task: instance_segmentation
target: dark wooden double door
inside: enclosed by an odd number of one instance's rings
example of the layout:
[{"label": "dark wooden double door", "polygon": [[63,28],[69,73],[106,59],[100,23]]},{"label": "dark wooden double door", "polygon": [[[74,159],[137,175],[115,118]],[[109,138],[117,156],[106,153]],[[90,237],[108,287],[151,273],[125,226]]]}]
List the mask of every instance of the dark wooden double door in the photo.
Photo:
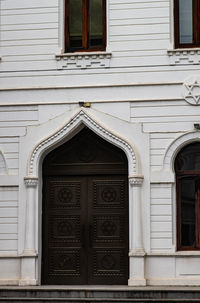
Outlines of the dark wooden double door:
[{"label": "dark wooden double door", "polygon": [[97,284],[127,284],[129,271],[128,256],[129,237],[127,167],[127,160],[123,152],[102,139],[85,127],[78,135],[52,152],[45,158],[43,168],[43,233],[42,256],[42,284],[64,285]]}]

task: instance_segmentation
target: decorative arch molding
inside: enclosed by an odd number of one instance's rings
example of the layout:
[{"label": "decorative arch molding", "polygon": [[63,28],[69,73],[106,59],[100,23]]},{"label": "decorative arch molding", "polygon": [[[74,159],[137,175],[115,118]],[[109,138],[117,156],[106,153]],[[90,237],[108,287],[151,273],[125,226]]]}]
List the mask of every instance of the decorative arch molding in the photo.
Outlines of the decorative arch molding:
[{"label": "decorative arch molding", "polygon": [[120,148],[125,152],[128,159],[129,167],[129,176],[134,176],[139,174],[139,166],[140,168],[139,157],[135,150],[127,139],[123,138],[119,135],[111,131],[95,118],[90,114],[88,109],[81,108],[68,123],[67,123],[60,129],[39,143],[34,149],[29,160],[28,167],[28,177],[38,177],[38,167],[41,156],[53,146],[56,146],[62,143],[66,137],[70,136],[82,123],[104,139]]},{"label": "decorative arch molding", "polygon": [[[129,211],[131,218],[130,222],[134,222],[129,225],[130,240],[129,247],[131,260],[130,265],[137,268],[136,275],[130,278],[128,283],[131,285],[146,285],[146,281],[144,275],[144,257],[145,253],[143,245],[142,218],[142,197],[143,177],[140,170],[141,168],[139,154],[133,144],[130,136],[135,133],[128,130],[125,138],[124,131],[128,126],[127,122],[120,122],[116,127],[118,120],[103,113],[87,108],[79,108],[69,120],[60,128],[55,131],[51,131],[47,138],[38,140],[38,144],[33,149],[27,163],[27,174],[24,178],[24,182],[26,187],[24,194],[25,201],[23,215],[23,232],[25,240],[22,247],[23,251],[23,257],[21,265],[21,276],[20,285],[36,285],[41,264],[38,258],[41,253],[39,241],[40,237],[39,232],[40,219],[38,215],[38,210],[42,202],[41,171],[42,160],[48,152],[72,138],[84,125],[90,129],[105,140],[116,146],[124,151],[127,157],[129,170]],[[31,131],[28,135],[26,143],[30,140],[31,136],[35,134],[39,131],[35,127],[34,134]],[[40,139],[45,132],[47,125],[42,125]],[[138,139],[138,128],[132,128],[136,130],[135,138]],[[114,132],[115,126],[118,131]],[[38,265],[38,271],[35,270]]]},{"label": "decorative arch molding", "polygon": [[7,175],[7,167],[5,158],[2,152],[0,150],[0,174],[3,175]]},{"label": "decorative arch molding", "polygon": [[196,131],[194,132],[186,133],[173,141],[167,150],[164,157],[163,166],[164,170],[173,172],[173,165],[175,158],[178,153],[184,146],[197,141],[200,141],[200,132]]}]

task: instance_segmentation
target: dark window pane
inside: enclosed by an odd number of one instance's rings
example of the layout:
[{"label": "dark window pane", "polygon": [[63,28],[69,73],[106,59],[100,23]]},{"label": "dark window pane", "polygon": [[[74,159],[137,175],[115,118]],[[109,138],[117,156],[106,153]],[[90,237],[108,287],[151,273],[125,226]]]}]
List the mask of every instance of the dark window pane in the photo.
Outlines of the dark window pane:
[{"label": "dark window pane", "polygon": [[181,181],[181,245],[184,246],[195,246],[195,180],[189,179],[184,179],[182,180]]},{"label": "dark window pane", "polygon": [[70,47],[73,48],[81,48],[82,46],[82,0],[70,0],[69,3],[69,29]]},{"label": "dark window pane", "polygon": [[193,43],[193,0],[179,0],[179,19],[180,37],[180,43],[182,44]]},{"label": "dark window pane", "polygon": [[102,0],[90,0],[90,33],[89,42],[90,46],[102,46],[103,44],[103,29],[102,4]]},{"label": "dark window pane", "polygon": [[186,170],[199,170],[200,172],[200,143],[193,143],[195,144],[191,144],[182,149],[181,151],[178,155],[176,159],[175,165],[176,171],[179,170],[179,171]]}]

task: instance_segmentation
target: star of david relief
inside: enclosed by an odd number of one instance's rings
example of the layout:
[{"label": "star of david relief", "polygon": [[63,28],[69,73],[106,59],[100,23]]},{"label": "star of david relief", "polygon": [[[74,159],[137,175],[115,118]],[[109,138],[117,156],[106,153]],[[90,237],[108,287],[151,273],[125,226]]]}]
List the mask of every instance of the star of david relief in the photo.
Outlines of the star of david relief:
[{"label": "star of david relief", "polygon": [[193,105],[200,105],[200,77],[193,76],[189,78],[183,83],[183,96],[185,100],[189,103]]},{"label": "star of david relief", "polygon": [[60,255],[58,258],[58,264],[60,269],[69,269],[69,267],[72,263],[72,260],[70,255]]},{"label": "star of david relief", "polygon": [[116,195],[117,195],[115,190],[113,188],[109,187],[105,187],[105,188],[102,193],[102,197],[103,201],[108,202],[112,202],[116,199]]},{"label": "star of david relief", "polygon": [[117,228],[116,224],[114,222],[106,220],[107,221],[104,221],[101,227],[101,229],[103,233],[103,235],[108,236],[112,236],[114,235]]},{"label": "star of david relief", "polygon": [[59,200],[61,203],[70,203],[72,200],[73,195],[70,189],[68,188],[62,188],[59,192],[58,194]]},{"label": "star of david relief", "polygon": [[106,254],[106,256],[105,254],[101,260],[101,264],[104,269],[110,270],[114,268],[116,262],[115,261],[114,257],[112,255],[108,254]]}]

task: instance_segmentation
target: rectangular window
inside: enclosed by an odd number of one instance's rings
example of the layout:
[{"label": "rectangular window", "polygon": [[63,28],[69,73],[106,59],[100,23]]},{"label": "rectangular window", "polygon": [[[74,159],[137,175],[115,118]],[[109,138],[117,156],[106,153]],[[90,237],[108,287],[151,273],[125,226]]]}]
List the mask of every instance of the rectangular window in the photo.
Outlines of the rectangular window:
[{"label": "rectangular window", "polygon": [[200,0],[174,0],[174,18],[175,40],[175,46],[176,48],[199,47],[200,45],[200,11],[199,13],[200,7]]},{"label": "rectangular window", "polygon": [[181,246],[184,247],[196,247],[196,242],[195,221],[195,180],[187,178],[183,178],[180,183],[181,189],[181,220]]},{"label": "rectangular window", "polygon": [[105,50],[106,44],[106,0],[66,0],[65,3],[65,52],[84,51],[92,51]]}]

